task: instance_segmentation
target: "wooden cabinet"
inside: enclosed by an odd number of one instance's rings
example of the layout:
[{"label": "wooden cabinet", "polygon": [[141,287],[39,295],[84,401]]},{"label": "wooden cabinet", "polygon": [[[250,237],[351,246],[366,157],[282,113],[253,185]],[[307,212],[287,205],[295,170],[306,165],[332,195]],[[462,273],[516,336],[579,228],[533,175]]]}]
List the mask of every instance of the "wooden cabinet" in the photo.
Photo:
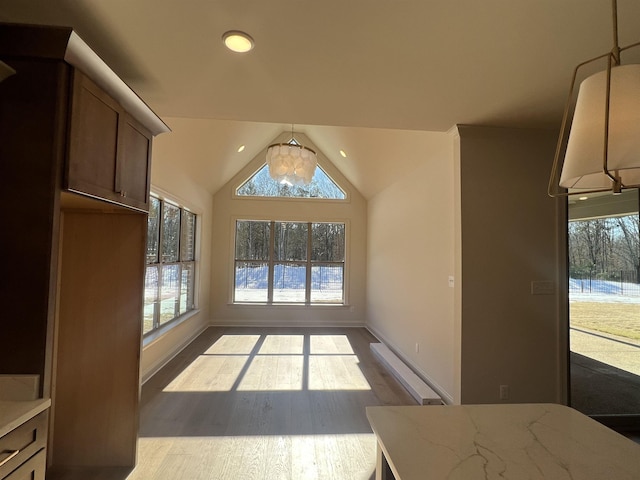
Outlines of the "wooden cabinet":
[{"label": "wooden cabinet", "polygon": [[141,320],[143,307],[144,261],[146,242],[146,216],[121,209],[104,212],[93,209],[80,209],[77,204],[68,205],[63,198],[60,282],[57,322],[57,358],[55,374],[53,439],[51,447],[52,466],[135,466],[138,417],[139,387],[139,360],[141,348]]},{"label": "wooden cabinet", "polygon": [[46,456],[45,451],[47,435],[47,422],[48,414],[46,410],[19,426],[0,439],[0,451],[3,455],[0,459],[0,480],[22,480],[26,479],[43,480],[46,468]]},{"label": "wooden cabinet", "polygon": [[2,480],[45,480],[46,470],[46,458],[45,451],[42,450],[32,457]]},{"label": "wooden cabinet", "polygon": [[[40,395],[52,399],[50,433],[46,451],[47,462],[59,471],[69,467],[131,467],[135,465],[138,421],[139,383],[146,224],[152,137],[169,129],[69,28],[0,24],[0,58],[17,72],[0,83],[0,204],[4,205],[0,249],[3,253],[0,328],[0,374],[37,374],[41,377]],[[10,479],[41,478],[39,462],[31,459],[21,470],[12,470]]]},{"label": "wooden cabinet", "polygon": [[114,100],[84,74],[76,69],[73,73],[73,86],[68,153],[65,176],[65,185],[68,190],[104,199],[116,203],[147,211],[149,190],[151,149],[151,134],[143,125],[132,117]]}]

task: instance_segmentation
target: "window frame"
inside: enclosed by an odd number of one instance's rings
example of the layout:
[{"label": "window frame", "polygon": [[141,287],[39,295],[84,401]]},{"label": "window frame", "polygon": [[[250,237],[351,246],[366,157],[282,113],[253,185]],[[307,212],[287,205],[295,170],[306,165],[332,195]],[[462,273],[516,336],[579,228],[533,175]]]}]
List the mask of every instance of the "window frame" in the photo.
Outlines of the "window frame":
[{"label": "window frame", "polygon": [[[152,201],[158,201],[158,212],[157,229],[153,232],[156,239],[157,250],[154,261],[150,261],[149,244],[151,231],[147,230],[147,253],[145,257],[145,288],[144,309],[142,331],[145,339],[177,323],[181,319],[188,317],[197,309],[197,256],[199,219],[196,212],[178,203],[158,194],[152,193],[150,197],[150,211]],[[164,252],[165,216],[166,204],[178,209],[177,254],[177,260],[173,261],[164,260]],[[162,296],[164,276],[167,268],[176,269],[175,279],[176,285],[171,288],[176,290],[175,294],[167,299],[163,300]],[[187,216],[192,218],[191,244],[183,244],[183,237]],[[163,320],[163,303],[173,300],[173,313],[170,318]],[[151,268],[156,270],[155,285],[150,287],[147,276]],[[148,315],[147,310],[150,306],[152,310],[151,319],[151,328],[147,330]],[[155,287],[155,293],[151,297],[147,297],[147,291]],[[188,276],[185,283],[185,271]],[[190,255],[185,251],[189,250]]]},{"label": "window frame", "polygon": [[[243,218],[232,218],[232,246],[230,304],[234,305],[301,306],[309,307],[322,306],[344,307],[348,305],[348,248],[349,222],[345,220],[276,220],[256,218]],[[242,259],[236,257],[237,245],[237,236],[238,222],[261,222],[269,224],[269,244],[268,259]],[[279,223],[298,223],[307,225],[307,231],[306,260],[276,260],[275,245],[275,226]],[[264,263],[268,266],[267,283],[267,299],[251,301],[247,300],[236,300],[236,276],[238,263]],[[313,224],[335,224],[342,225],[343,231],[343,261],[326,261],[312,260],[313,252]],[[276,265],[305,265],[305,298],[303,302],[281,301],[274,300],[275,269]],[[342,292],[341,301],[312,301],[312,273],[315,266],[342,266]]]}]

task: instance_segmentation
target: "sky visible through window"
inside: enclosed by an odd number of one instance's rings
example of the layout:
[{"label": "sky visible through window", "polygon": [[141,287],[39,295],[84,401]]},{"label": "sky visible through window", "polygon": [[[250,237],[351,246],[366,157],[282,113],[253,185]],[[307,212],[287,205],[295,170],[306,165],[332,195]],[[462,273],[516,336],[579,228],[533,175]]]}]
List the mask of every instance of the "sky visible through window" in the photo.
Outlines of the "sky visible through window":
[{"label": "sky visible through window", "polygon": [[324,172],[320,166],[317,167],[313,178],[309,185],[293,186],[276,182],[269,175],[268,168],[266,164],[237,189],[237,196],[283,197],[300,198],[310,198],[333,199],[344,200],[346,196],[343,190]]}]

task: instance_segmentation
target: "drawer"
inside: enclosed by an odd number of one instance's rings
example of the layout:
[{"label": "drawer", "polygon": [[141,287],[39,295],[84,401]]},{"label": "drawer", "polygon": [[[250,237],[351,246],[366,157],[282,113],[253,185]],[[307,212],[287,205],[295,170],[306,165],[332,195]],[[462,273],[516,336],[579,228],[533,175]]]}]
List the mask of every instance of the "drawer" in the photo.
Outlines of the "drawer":
[{"label": "drawer", "polygon": [[13,430],[0,439],[0,479],[4,479],[8,475],[38,452],[45,447],[47,439],[47,429],[48,411],[44,411]]},{"label": "drawer", "polygon": [[43,448],[35,455],[2,480],[45,480],[46,464],[46,452]]}]

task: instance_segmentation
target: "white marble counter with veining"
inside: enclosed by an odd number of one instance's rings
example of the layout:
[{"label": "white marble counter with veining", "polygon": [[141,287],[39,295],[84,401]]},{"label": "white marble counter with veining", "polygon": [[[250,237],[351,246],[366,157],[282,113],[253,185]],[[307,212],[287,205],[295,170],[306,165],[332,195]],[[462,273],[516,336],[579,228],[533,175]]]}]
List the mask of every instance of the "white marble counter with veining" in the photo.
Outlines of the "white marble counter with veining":
[{"label": "white marble counter with veining", "polygon": [[462,480],[489,479],[520,479],[589,480],[593,479],[624,480],[640,479],[640,446],[628,439],[569,407],[552,404],[502,404],[498,405],[367,407],[367,416],[383,453],[397,480],[437,479]]},{"label": "white marble counter with veining", "polygon": [[35,416],[50,407],[51,403],[51,399],[37,399],[39,400],[11,401],[6,401],[0,400],[0,437],[1,437]]}]

